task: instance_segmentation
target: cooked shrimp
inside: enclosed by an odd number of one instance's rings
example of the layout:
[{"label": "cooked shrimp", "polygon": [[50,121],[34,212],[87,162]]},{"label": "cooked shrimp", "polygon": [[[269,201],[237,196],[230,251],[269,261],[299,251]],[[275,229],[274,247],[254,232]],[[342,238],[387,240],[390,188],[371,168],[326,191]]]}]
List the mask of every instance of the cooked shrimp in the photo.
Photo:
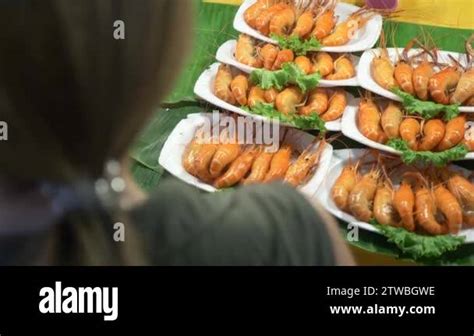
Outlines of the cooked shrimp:
[{"label": "cooked shrimp", "polygon": [[257,157],[253,163],[250,174],[246,179],[244,183],[245,185],[261,183],[263,182],[270,168],[270,167],[274,153],[263,150]]},{"label": "cooked shrimp", "polygon": [[414,68],[413,73],[413,84],[416,95],[419,99],[424,101],[428,100],[429,94],[429,85],[430,79],[433,75],[434,72],[433,67],[428,61],[423,61],[418,67]]},{"label": "cooked shrimp", "polygon": [[249,86],[249,84],[247,76],[243,75],[237,75],[232,81],[230,86],[233,94],[237,102],[242,106],[248,105],[247,104],[247,94]]},{"label": "cooked shrimp", "polygon": [[341,174],[336,181],[333,187],[331,192],[332,198],[337,207],[342,210],[347,210],[349,202],[349,196],[351,192],[356,184],[359,178],[358,173],[358,164],[350,164],[345,166]]},{"label": "cooked shrimp", "polygon": [[437,147],[437,151],[443,151],[454,147],[463,141],[465,132],[466,119],[464,115],[461,115],[449,121],[446,125],[446,129],[445,134],[442,140]]},{"label": "cooked shrimp", "polygon": [[389,103],[382,113],[381,120],[381,124],[382,128],[389,139],[400,138],[400,126],[403,120],[403,113],[401,109],[399,104],[390,101]]},{"label": "cooked shrimp", "polygon": [[416,151],[418,150],[418,137],[420,133],[421,129],[421,124],[417,119],[413,118],[405,118],[400,125],[400,135],[402,139],[406,141],[410,149]]},{"label": "cooked shrimp", "polygon": [[373,208],[374,216],[378,223],[382,225],[387,225],[396,227],[400,226],[400,220],[398,215],[394,207],[394,203],[393,198],[394,193],[392,187],[388,182],[385,182],[378,186],[375,196]]},{"label": "cooked shrimp", "polygon": [[218,69],[215,79],[214,84],[214,93],[217,97],[226,102],[230,104],[234,105],[236,102],[235,98],[230,88],[231,83],[233,78],[232,75],[231,70],[229,66],[224,64],[221,64]]},{"label": "cooked shrimp", "polygon": [[413,82],[413,69],[411,65],[401,60],[396,66],[394,70],[394,75],[396,82],[401,89],[405,92],[410,93],[408,94],[414,95],[415,93]]},{"label": "cooked shrimp", "polygon": [[236,140],[235,142],[235,137],[229,139],[224,143],[220,144],[217,149],[211,161],[209,170],[211,177],[215,178],[221,175],[225,168],[235,160],[241,153],[241,146]]},{"label": "cooked shrimp", "polygon": [[336,24],[337,20],[333,9],[329,9],[324,12],[316,19],[314,28],[310,35],[314,36],[318,40],[322,40],[328,36],[333,30]]},{"label": "cooked shrimp", "polygon": [[295,187],[303,184],[307,181],[315,167],[319,162],[321,156],[327,144],[324,139],[320,141],[318,146],[316,150],[314,148],[314,144],[311,144],[297,159],[293,164],[291,164],[285,175],[284,181],[289,184]]},{"label": "cooked shrimp", "polygon": [[432,119],[427,121],[424,125],[422,130],[423,136],[420,141],[419,145],[417,149],[420,151],[430,151],[437,147],[444,137],[446,129],[445,125],[443,121],[439,119]]},{"label": "cooked shrimp", "polygon": [[238,157],[232,163],[227,171],[220,177],[214,182],[214,186],[219,189],[232,187],[234,185],[238,183],[243,179],[250,169],[255,159],[260,152],[260,148],[253,146],[248,148]]},{"label": "cooked shrimp", "polygon": [[357,116],[357,121],[358,127],[360,131],[364,136],[373,141],[379,142],[383,140],[386,136],[380,124],[381,119],[379,110],[378,106],[374,103],[372,99],[362,98],[359,104],[359,110]]},{"label": "cooked shrimp", "polygon": [[262,60],[257,54],[257,50],[253,39],[245,34],[240,34],[236,47],[235,54],[236,60],[241,63],[249,66],[257,68],[261,68],[263,64]]},{"label": "cooked shrimp", "polygon": [[470,98],[474,96],[474,68],[471,68],[462,74],[458,84],[455,91],[450,100],[450,104],[461,104],[465,102]]},{"label": "cooked shrimp", "polygon": [[272,70],[276,70],[280,69],[283,64],[288,62],[292,62],[294,59],[294,54],[292,50],[288,49],[284,49],[284,50],[279,51],[272,68]]},{"label": "cooked shrimp", "polygon": [[213,141],[208,142],[203,144],[201,148],[197,154],[194,165],[197,177],[198,177],[205,182],[209,183],[214,179],[211,175],[209,170],[211,161],[219,146],[219,144]]},{"label": "cooked shrimp", "polygon": [[325,46],[339,46],[347,44],[355,35],[355,32],[365,26],[368,21],[372,18],[375,13],[372,9],[363,8],[362,9],[354,13],[348,18],[344,21],[336,26],[334,32],[322,39],[322,44]]},{"label": "cooked shrimp", "polygon": [[450,100],[450,91],[455,88],[461,78],[460,74],[455,67],[448,67],[435,74],[430,78],[429,85],[429,91],[432,98],[435,102],[442,104],[449,104]]},{"label": "cooked shrimp", "polygon": [[413,232],[415,229],[414,213],[415,201],[415,195],[411,186],[409,182],[404,178],[399,188],[395,192],[393,198],[393,204],[399,215],[401,219],[401,223],[406,230]]},{"label": "cooked shrimp", "polygon": [[270,167],[265,177],[264,182],[267,183],[279,180],[283,180],[288,169],[290,165],[291,153],[291,146],[285,145],[280,148],[273,156],[271,162]]},{"label": "cooked shrimp", "polygon": [[432,235],[442,235],[448,233],[448,226],[444,223],[439,223],[436,218],[437,210],[435,199],[431,191],[428,187],[426,181],[421,174],[417,173],[416,174],[419,181],[417,184],[415,192],[415,215],[417,222],[423,230]]},{"label": "cooked shrimp", "polygon": [[353,64],[351,60],[346,56],[340,56],[334,63],[334,69],[335,69],[334,73],[327,76],[326,77],[327,80],[342,80],[352,78],[355,76],[355,69]]},{"label": "cooked shrimp", "polygon": [[395,69],[390,59],[386,49],[384,48],[380,51],[380,55],[373,58],[371,65],[371,74],[376,83],[382,87],[387,90],[391,90],[392,88],[396,87],[396,84],[394,75]]},{"label": "cooked shrimp", "polygon": [[257,86],[252,86],[249,92],[248,99],[248,106],[252,108],[253,107],[259,103],[264,103],[266,102],[265,97],[265,91],[259,87]]},{"label": "cooked shrimp", "polygon": [[373,217],[373,203],[375,196],[377,188],[380,172],[373,170],[366,174],[356,183],[349,196],[349,208],[353,216],[360,220],[364,222],[369,222]]},{"label": "cooked shrimp", "polygon": [[270,22],[269,29],[271,33],[280,36],[287,36],[292,30],[296,20],[296,14],[293,8],[289,6],[281,10],[274,15]]},{"label": "cooked shrimp", "polygon": [[274,64],[279,52],[279,48],[277,46],[270,44],[266,44],[265,46],[261,48],[260,53],[260,55],[263,61],[263,65],[265,69],[270,70],[272,70]]},{"label": "cooked shrimp", "polygon": [[463,212],[461,206],[454,195],[446,188],[442,185],[439,185],[434,188],[434,194],[435,202],[437,207],[444,216],[448,225],[449,233],[453,234],[457,234],[460,230],[462,226],[463,222]]},{"label": "cooked shrimp", "polygon": [[336,120],[340,118],[343,114],[347,106],[347,101],[346,92],[342,89],[338,88],[340,89],[336,89],[329,101],[329,107],[327,111],[321,117],[323,121],[328,122]]},{"label": "cooked shrimp", "polygon": [[327,111],[329,104],[329,100],[328,95],[326,89],[322,88],[315,88],[309,92],[307,101],[306,106],[300,107],[297,114],[309,116],[316,112],[319,116],[320,115]]},{"label": "cooked shrimp", "polygon": [[304,96],[300,89],[296,87],[288,87],[278,94],[275,101],[275,106],[278,111],[286,115],[293,114],[296,112],[296,105],[300,104]]},{"label": "cooked shrimp", "polygon": [[312,72],[312,68],[313,66],[310,59],[308,57],[304,56],[299,56],[295,58],[294,62],[305,74],[309,74]]},{"label": "cooked shrimp", "polygon": [[247,24],[253,28],[256,28],[256,18],[265,10],[270,6],[271,1],[267,0],[258,0],[258,1],[247,9],[244,14],[244,19]]},{"label": "cooked shrimp", "polygon": [[264,95],[265,101],[268,103],[274,103],[276,99],[276,98],[280,92],[275,88],[269,88],[271,89],[265,90]]},{"label": "cooked shrimp", "polygon": [[322,77],[325,77],[330,74],[334,71],[334,63],[332,58],[331,55],[325,52],[319,52],[312,56],[313,67],[312,70],[313,73],[319,72]]},{"label": "cooked shrimp", "polygon": [[303,38],[309,34],[313,28],[314,24],[314,15],[313,11],[309,10],[304,12],[304,13],[300,15],[296,22],[296,25],[291,34],[292,36],[296,36],[300,38]]},{"label": "cooked shrimp", "polygon": [[285,8],[288,8],[288,5],[282,2],[275,4],[264,10],[256,17],[255,22],[255,29],[256,29],[264,35],[269,35],[270,31],[270,23],[273,18],[277,13]]},{"label": "cooked shrimp", "polygon": [[182,161],[183,167],[190,175],[196,176],[197,172],[195,168],[195,162],[201,148],[203,144],[202,139],[203,131],[199,129],[196,133],[192,141],[187,145],[183,155]]},{"label": "cooked shrimp", "polygon": [[467,56],[468,62],[466,71],[463,73],[454,93],[450,100],[451,104],[459,104],[466,103],[467,106],[474,106],[474,68],[472,68],[474,55],[474,51],[472,47],[472,43],[474,39],[474,33],[466,40],[466,46]]},{"label": "cooked shrimp", "polygon": [[467,179],[459,173],[444,170],[442,174],[447,182],[447,186],[449,190],[456,198],[459,202],[462,207],[463,211],[464,223],[469,227],[474,227],[474,185]]}]

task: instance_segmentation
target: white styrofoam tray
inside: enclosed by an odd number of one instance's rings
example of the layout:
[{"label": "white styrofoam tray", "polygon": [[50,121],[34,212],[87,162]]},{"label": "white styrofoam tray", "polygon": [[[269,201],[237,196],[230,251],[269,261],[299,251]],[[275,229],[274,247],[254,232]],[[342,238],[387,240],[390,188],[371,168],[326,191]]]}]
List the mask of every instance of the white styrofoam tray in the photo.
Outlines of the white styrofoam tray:
[{"label": "white styrofoam tray", "polygon": [[[364,52],[360,59],[357,74],[358,81],[363,88],[384,97],[401,102],[402,99],[390,91],[378,85],[372,77],[371,72],[371,64],[374,57],[379,56],[382,50],[378,49],[372,49]],[[467,63],[465,55],[454,52],[440,51],[438,53],[439,56],[438,61],[441,63],[451,63],[450,55],[460,62],[463,66]],[[387,48],[388,54],[394,65],[398,60],[398,55],[403,53],[403,49],[399,48]],[[474,106],[462,106],[458,109],[462,112],[474,113]],[[408,57],[417,54],[422,50],[419,49],[413,49],[408,52]]]},{"label": "white styrofoam tray", "polygon": [[[197,113],[189,115],[186,119],[181,120],[171,133],[164,145],[159,158],[159,164],[171,174],[185,182],[198,188],[210,192],[214,192],[218,190],[211,185],[203,182],[198,179],[187,172],[182,165],[182,157],[187,145],[191,142],[197,130],[207,121],[212,120],[212,114],[208,113]],[[321,156],[319,164],[313,175],[306,184],[297,188],[310,198],[315,194],[325,177],[327,173],[331,160],[333,148],[328,143]],[[309,134],[299,130],[290,128],[286,134],[284,140],[283,144],[290,144],[296,151],[301,152],[306,148],[314,141],[315,137]]]},{"label": "white styrofoam tray", "polygon": [[[373,47],[377,41],[382,30],[382,25],[383,21],[381,15],[376,15],[371,18],[365,26],[356,32],[354,38],[349,41],[346,45],[333,47],[322,47],[321,51],[341,53],[363,51]],[[244,19],[244,14],[247,9],[257,1],[255,0],[245,0],[238,10],[234,20],[234,29],[240,32],[251,36],[259,40],[270,43],[277,44],[277,42],[254,29],[247,24]],[[360,7],[344,3],[338,3],[335,9],[335,14],[338,18],[338,23],[343,21],[356,11],[360,9]]]},{"label": "white styrofoam tray", "polygon": [[[358,109],[351,109],[344,114],[342,118],[342,133],[347,137],[371,148],[390,153],[400,155],[401,153],[393,148],[369,139],[362,134],[359,129],[357,123],[357,117]],[[472,152],[466,155],[463,159],[458,161],[467,160],[474,160],[474,153]]]},{"label": "white styrofoam tray", "polygon": [[[333,151],[333,155],[328,173],[320,187],[316,196],[320,203],[332,214],[336,217],[344,221],[364,230],[378,233],[378,230],[371,224],[359,221],[354,217],[338,208],[333,201],[331,194],[332,187],[346,165],[352,160],[352,162],[357,161],[366,151],[362,149],[345,149],[343,150],[337,150]],[[474,242],[474,229],[468,229],[466,230],[461,230],[458,236],[466,236],[466,243],[470,243]],[[463,168],[457,167],[455,168],[466,173],[469,172]],[[395,186],[399,185],[399,181],[394,181]]]},{"label": "white styrofoam tray", "polygon": [[[215,63],[204,71],[198,79],[194,88],[194,93],[201,98],[214,105],[226,110],[245,116],[249,116],[256,119],[269,122],[271,119],[261,116],[249,113],[238,107],[224,101],[215,96],[212,89],[214,81],[220,63]],[[358,100],[348,93],[347,92],[348,104],[344,113],[346,113],[351,110],[356,110],[358,105]],[[328,131],[341,131],[341,119],[325,123]],[[293,125],[286,123],[281,123],[282,126],[295,127]]]},{"label": "white styrofoam tray", "polygon": [[[253,71],[257,69],[236,61],[238,60],[235,57],[235,50],[237,42],[236,40],[229,40],[222,45],[218,50],[216,54],[216,59],[221,62],[227,64],[234,66],[242,71],[250,74]],[[343,80],[333,80],[321,79],[319,82],[319,86],[324,87],[333,87],[340,86],[338,87],[349,86],[359,86],[357,75],[352,78]],[[360,58],[356,56],[350,55],[354,63],[355,68],[357,73],[358,65]]]}]

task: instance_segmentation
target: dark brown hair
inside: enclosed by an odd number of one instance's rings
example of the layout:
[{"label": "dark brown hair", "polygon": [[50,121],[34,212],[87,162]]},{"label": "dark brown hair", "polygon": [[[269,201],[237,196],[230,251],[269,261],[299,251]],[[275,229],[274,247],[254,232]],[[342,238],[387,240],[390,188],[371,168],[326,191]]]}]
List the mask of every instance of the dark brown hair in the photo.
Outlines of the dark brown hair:
[{"label": "dark brown hair", "polygon": [[[153,108],[167,91],[176,76],[187,45],[191,0],[83,0],[79,1],[59,0],[6,1],[0,4],[0,104],[0,120],[8,122],[9,139],[0,143],[0,174],[14,180],[48,180],[69,183],[81,177],[93,179],[101,175],[105,160],[109,158],[119,159],[126,155],[128,147],[151,113]],[[91,251],[104,240],[102,222],[92,215],[66,220],[74,223],[76,247]],[[114,39],[114,23],[118,20],[124,21],[125,39]],[[78,258],[78,263],[94,263],[93,257]],[[54,241],[60,241],[60,234],[53,234]],[[98,248],[93,255],[97,256],[102,248]]]}]

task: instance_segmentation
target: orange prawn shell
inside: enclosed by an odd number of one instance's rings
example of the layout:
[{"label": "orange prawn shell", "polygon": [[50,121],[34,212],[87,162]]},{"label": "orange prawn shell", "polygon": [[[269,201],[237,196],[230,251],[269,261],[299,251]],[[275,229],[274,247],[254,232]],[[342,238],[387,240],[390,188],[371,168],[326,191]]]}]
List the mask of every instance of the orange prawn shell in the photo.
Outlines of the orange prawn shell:
[{"label": "orange prawn shell", "polygon": [[300,89],[296,87],[288,87],[278,94],[275,101],[275,106],[278,111],[286,115],[293,114],[296,112],[296,105],[300,103],[303,99],[303,95]]},{"label": "orange prawn shell", "polygon": [[356,184],[349,195],[349,208],[353,216],[360,220],[365,222],[369,222],[373,217],[373,213],[372,204],[374,199],[378,184],[378,177],[379,177],[377,172],[372,171],[364,175]]},{"label": "orange prawn shell", "polygon": [[357,166],[349,165],[344,167],[343,171],[337,179],[331,191],[331,195],[334,202],[338,208],[344,211],[348,209],[348,205],[349,195],[352,190],[357,182],[358,179]]},{"label": "orange prawn shell", "polygon": [[443,121],[439,119],[432,119],[427,121],[423,129],[424,136],[420,141],[418,148],[419,151],[430,151],[437,147],[443,139],[445,135],[446,129],[445,125]]},{"label": "orange prawn shell", "polygon": [[449,231],[452,234],[457,234],[461,229],[463,222],[463,212],[461,206],[455,196],[447,189],[444,186],[440,185],[434,188],[434,195],[437,208],[443,213],[446,219]]},{"label": "orange prawn shell", "polygon": [[279,53],[279,49],[277,46],[270,44],[266,44],[265,46],[261,48],[260,53],[260,55],[263,61],[263,65],[265,69],[270,70],[272,70],[275,62]]},{"label": "orange prawn shell", "polygon": [[413,84],[416,95],[419,99],[426,101],[429,97],[429,85],[430,79],[434,73],[433,66],[429,62],[425,61],[413,70]]},{"label": "orange prawn shell", "polygon": [[382,129],[380,124],[381,118],[379,109],[373,101],[369,99],[361,99],[357,116],[357,121],[358,127],[362,134],[369,139],[373,141],[380,142],[385,134]]},{"label": "orange prawn shell", "polygon": [[291,163],[291,157],[292,151],[290,146],[286,145],[280,148],[273,156],[271,162],[270,167],[265,177],[264,181],[265,183],[272,182],[278,180],[283,180],[288,169]]},{"label": "orange prawn shell", "polygon": [[244,34],[241,34],[238,39],[235,51],[235,56],[237,61],[241,63],[252,67],[259,68],[263,67],[263,62],[261,58],[257,54],[257,49],[255,44],[252,38]]},{"label": "orange prawn shell", "polygon": [[454,147],[460,143],[465,139],[465,135],[466,127],[465,129],[466,121],[466,117],[463,115],[461,115],[449,121],[446,125],[446,129],[445,134],[443,138],[437,147],[437,151],[443,151]]},{"label": "orange prawn shell", "polygon": [[214,81],[213,88],[214,93],[216,96],[224,101],[234,105],[236,102],[235,98],[230,88],[231,83],[233,79],[231,71],[228,65],[221,64],[219,67]]},{"label": "orange prawn shell", "polygon": [[388,139],[399,138],[400,134],[400,126],[403,120],[403,113],[399,105],[391,101],[389,103],[382,113],[381,118],[381,122],[382,128],[386,135]]},{"label": "orange prawn shell", "polygon": [[416,229],[414,218],[415,196],[414,192],[411,185],[403,181],[399,188],[395,191],[393,201],[394,206],[398,213],[401,219],[403,227],[407,230],[412,232]]},{"label": "orange prawn shell", "polygon": [[347,97],[346,92],[342,89],[337,89],[332,96],[329,102],[329,106],[327,111],[321,117],[323,121],[328,122],[336,120],[340,118],[343,114],[347,106]]},{"label": "orange prawn shell", "polygon": [[316,112],[319,116],[320,115],[327,111],[329,104],[329,98],[326,89],[317,87],[309,92],[306,106],[300,107],[297,113],[301,115],[305,115],[309,116]]},{"label": "orange prawn shell", "polygon": [[450,101],[449,90],[455,87],[458,83],[461,77],[460,73],[453,67],[448,67],[435,74],[430,78],[429,85],[429,91],[432,98],[435,102],[442,104],[449,104]]},{"label": "orange prawn shell", "polygon": [[353,78],[356,75],[355,68],[352,62],[348,57],[344,56],[342,56],[337,59],[334,63],[334,73],[326,76],[326,79],[331,80],[341,80]]},{"label": "orange prawn shell", "polygon": [[248,78],[244,75],[237,75],[232,81],[230,87],[236,101],[242,106],[248,105],[247,104],[247,99],[248,95],[249,83]]},{"label": "orange prawn shell", "polygon": [[416,94],[414,89],[413,82],[413,70],[412,66],[407,63],[402,61],[397,64],[394,70],[394,76],[397,83],[400,88],[404,91],[412,95]]},{"label": "orange prawn shell", "polygon": [[418,150],[418,137],[420,133],[421,129],[421,126],[417,119],[411,118],[405,118],[400,125],[400,134],[401,138],[407,142],[410,149],[414,150]]},{"label": "orange prawn shell", "polygon": [[336,18],[333,10],[328,10],[325,12],[316,19],[315,26],[311,34],[311,35],[315,37],[316,39],[321,40],[328,36],[333,30],[336,24]]}]

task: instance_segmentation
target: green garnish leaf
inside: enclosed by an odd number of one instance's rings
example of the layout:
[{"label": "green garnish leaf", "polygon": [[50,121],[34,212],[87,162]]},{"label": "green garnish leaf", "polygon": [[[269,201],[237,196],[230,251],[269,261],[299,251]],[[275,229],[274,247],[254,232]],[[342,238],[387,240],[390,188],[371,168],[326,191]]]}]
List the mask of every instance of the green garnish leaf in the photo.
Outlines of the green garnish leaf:
[{"label": "green garnish leaf", "polygon": [[439,104],[434,102],[428,101],[422,101],[407,93],[403,91],[399,88],[395,88],[391,91],[398,96],[403,100],[403,104],[406,111],[410,114],[417,114],[426,119],[430,119],[434,118],[440,114],[444,112],[444,120],[447,121],[451,120],[459,115],[459,104],[447,105]]},{"label": "green garnish leaf", "polygon": [[319,72],[307,75],[294,63],[290,62],[283,64],[281,70],[271,71],[264,69],[257,69],[253,71],[250,76],[250,80],[253,84],[257,85],[266,91],[271,88],[275,88],[281,90],[289,85],[297,85],[304,93],[318,86],[321,77]]},{"label": "green garnish leaf", "polygon": [[318,130],[321,132],[326,132],[325,122],[323,121],[317,113],[315,113],[309,116],[303,116],[295,114],[290,116],[286,116],[275,109],[273,104],[265,103],[258,103],[251,108],[247,106],[240,107],[247,112],[263,116],[268,118],[275,119],[285,123],[291,124],[300,129],[314,130]]},{"label": "green garnish leaf", "polygon": [[415,260],[426,258],[437,258],[448,252],[454,251],[465,242],[465,237],[461,236],[461,237],[449,235],[431,236],[422,235],[414,232],[410,232],[403,228],[398,228],[379,224],[376,220],[372,220],[371,224],[375,226],[384,236],[388,238],[388,241],[394,243],[402,252],[404,256],[413,258]]},{"label": "green garnish leaf", "polygon": [[276,41],[282,49],[289,49],[293,51],[297,56],[305,56],[309,52],[319,51],[322,46],[320,42],[314,37],[309,38],[311,39],[303,40],[296,36],[287,36],[289,37],[274,35],[276,34],[271,34],[271,38]]},{"label": "green garnish leaf", "polygon": [[409,148],[408,144],[405,140],[399,139],[392,139],[388,141],[387,145],[402,153],[401,157],[404,163],[408,164],[412,164],[416,162],[431,163],[438,167],[442,167],[447,165],[452,161],[458,160],[464,158],[469,152],[467,148],[464,144],[460,144],[450,149],[441,152],[421,151],[414,151]]}]

